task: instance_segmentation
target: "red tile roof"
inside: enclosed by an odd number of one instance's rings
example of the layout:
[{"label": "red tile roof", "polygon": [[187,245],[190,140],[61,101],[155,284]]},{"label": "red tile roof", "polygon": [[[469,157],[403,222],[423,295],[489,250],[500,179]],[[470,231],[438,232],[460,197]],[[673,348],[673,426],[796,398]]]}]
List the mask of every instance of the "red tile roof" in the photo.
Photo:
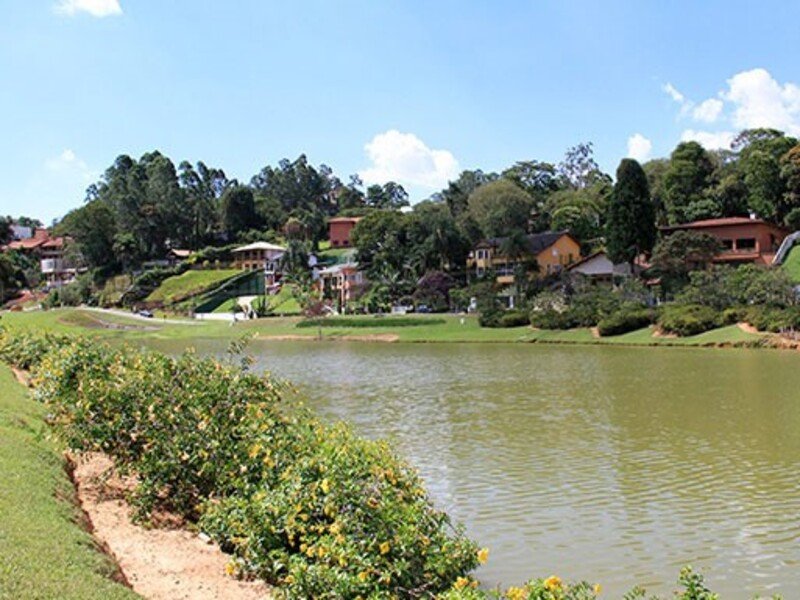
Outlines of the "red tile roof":
[{"label": "red tile roof", "polygon": [[774,224],[757,218],[741,217],[727,217],[725,218],[719,218],[702,220],[686,223],[670,226],[661,227],[660,229],[668,231],[672,230],[683,229],[710,228],[735,225],[754,224],[764,224],[783,229],[780,225]]}]

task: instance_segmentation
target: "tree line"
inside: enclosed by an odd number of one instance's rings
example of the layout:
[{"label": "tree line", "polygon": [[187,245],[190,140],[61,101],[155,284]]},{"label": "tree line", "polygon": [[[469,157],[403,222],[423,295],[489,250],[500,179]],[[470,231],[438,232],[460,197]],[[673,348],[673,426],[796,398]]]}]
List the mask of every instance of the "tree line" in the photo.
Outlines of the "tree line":
[{"label": "tree line", "polygon": [[55,233],[70,235],[96,282],[114,273],[134,271],[149,260],[163,258],[169,248],[201,249],[259,240],[289,243],[297,255],[316,251],[327,236],[327,219],[336,215],[363,216],[353,234],[359,262],[386,297],[409,293],[428,272],[441,272],[463,283],[466,254],[480,239],[497,238],[509,256],[524,254],[526,234],[549,230],[568,230],[581,244],[586,253],[602,247],[617,261],[631,261],[640,253],[653,251],[658,227],[697,219],[755,214],[793,229],[800,229],[800,145],[796,139],[774,129],[752,129],[739,134],[729,150],[707,150],[696,142],[680,142],[669,157],[642,164],[625,158],[614,177],[602,171],[595,159],[591,142],[569,148],[560,162],[520,161],[499,172],[467,169],[432,197],[409,208],[408,194],[398,182],[366,186],[355,174],[341,180],[327,164],[312,165],[305,155],[264,167],[245,184],[227,176],[222,168],[184,161],[177,164],[156,150],[137,159],[122,154],[88,190],[84,204],[68,213],[55,228]]}]

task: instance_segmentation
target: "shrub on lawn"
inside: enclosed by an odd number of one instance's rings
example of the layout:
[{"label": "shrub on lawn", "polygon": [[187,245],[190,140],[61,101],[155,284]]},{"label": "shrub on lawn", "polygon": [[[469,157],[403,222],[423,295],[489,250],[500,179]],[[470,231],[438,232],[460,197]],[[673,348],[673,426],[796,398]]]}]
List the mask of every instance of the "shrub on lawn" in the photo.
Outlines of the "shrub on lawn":
[{"label": "shrub on lawn", "polygon": [[619,335],[640,329],[648,326],[655,322],[657,316],[655,310],[649,309],[635,308],[637,309],[624,309],[610,315],[600,320],[597,326],[599,335],[602,336],[608,336]]},{"label": "shrub on lawn", "polygon": [[696,335],[720,326],[721,322],[718,312],[710,307],[699,305],[671,305],[664,307],[658,320],[658,324],[664,332],[675,334],[682,337]]},{"label": "shrub on lawn", "polygon": [[776,333],[787,331],[792,331],[800,329],[800,307],[778,308],[762,306],[753,306],[746,310],[746,315],[743,319],[760,331],[766,331]]}]

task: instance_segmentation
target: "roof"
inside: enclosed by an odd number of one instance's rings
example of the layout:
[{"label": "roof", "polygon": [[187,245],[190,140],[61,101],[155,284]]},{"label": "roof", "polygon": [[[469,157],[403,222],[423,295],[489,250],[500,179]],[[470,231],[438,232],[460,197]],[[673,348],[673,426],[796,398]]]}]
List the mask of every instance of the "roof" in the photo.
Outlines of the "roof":
[{"label": "roof", "polygon": [[349,262],[351,263],[344,263],[331,266],[320,270],[318,275],[334,275],[339,273],[343,271],[358,271],[359,269],[357,263]]},{"label": "roof", "polygon": [[[539,254],[554,244],[565,235],[571,237],[567,231],[548,231],[540,233],[525,235],[527,249],[530,254]],[[499,237],[485,240],[479,243],[478,246],[482,246],[487,245],[493,247],[499,247],[509,238],[505,237]]]},{"label": "roof", "polygon": [[179,258],[187,258],[193,254],[193,251],[188,249],[171,249],[170,252],[173,255]]},{"label": "roof", "polygon": [[52,238],[46,241],[40,246],[43,248],[60,248],[64,246],[65,241],[65,237],[55,237],[57,238]]},{"label": "roof", "polygon": [[232,252],[242,252],[256,250],[269,250],[285,252],[286,248],[267,242],[259,241],[261,242],[256,242],[243,246],[234,249]]},{"label": "roof", "polygon": [[660,227],[661,230],[668,231],[687,229],[698,229],[719,227],[741,225],[746,225],[761,224],[781,229],[785,229],[781,226],[758,218],[742,217],[728,217],[724,218],[720,218],[701,220],[670,226]]},{"label": "roof", "polygon": [[346,222],[351,223],[355,223],[362,219],[362,217],[336,217],[328,219],[328,223],[344,223]]}]

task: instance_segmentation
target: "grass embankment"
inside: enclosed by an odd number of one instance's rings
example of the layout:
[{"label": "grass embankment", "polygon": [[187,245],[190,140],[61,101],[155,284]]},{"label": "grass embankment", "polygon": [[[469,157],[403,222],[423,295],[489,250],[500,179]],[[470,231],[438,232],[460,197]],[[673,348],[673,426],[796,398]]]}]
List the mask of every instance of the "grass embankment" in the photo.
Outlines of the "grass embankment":
[{"label": "grass embankment", "polygon": [[171,304],[208,291],[227,280],[243,272],[239,269],[222,269],[220,270],[189,270],[179,275],[167,278],[146,298],[146,302],[158,302],[166,304]]},{"label": "grass embankment", "polygon": [[783,263],[782,267],[789,276],[793,283],[800,284],[800,245],[795,245],[790,250]]},{"label": "grass embankment", "polygon": [[[169,339],[190,340],[196,338],[236,338],[245,333],[251,333],[262,339],[278,338],[319,339],[331,340],[342,339],[390,339],[400,342],[484,342],[521,342],[651,346],[687,346],[754,345],[765,339],[766,335],[746,332],[734,325],[683,338],[656,336],[653,328],[646,328],[620,335],[600,338],[595,337],[590,329],[558,330],[535,330],[528,327],[502,328],[481,328],[474,316],[434,315],[417,315],[423,324],[412,326],[400,326],[400,321],[408,317],[357,317],[360,326],[351,326],[353,317],[327,318],[325,328],[296,326],[302,320],[297,317],[281,317],[239,322],[234,326],[226,322],[193,322],[189,325],[163,323],[157,319],[147,320],[130,318],[119,315],[79,309],[60,309],[45,312],[9,313],[3,316],[2,324],[11,327],[29,328],[66,333],[86,333],[98,336],[125,339]],[[398,326],[392,324],[396,318]]]},{"label": "grass embankment", "polygon": [[78,525],[82,517],[73,502],[74,491],[64,469],[63,461],[57,447],[44,436],[44,407],[28,398],[25,388],[16,382],[8,366],[0,364],[0,499],[0,598],[34,598],[115,599],[138,598],[132,591],[110,579],[115,570],[114,565],[94,547],[92,537]]},{"label": "grass embankment", "polygon": [[[277,294],[267,297],[269,301],[271,309],[274,314],[291,316],[301,314],[301,308],[293,293],[292,287],[288,285],[284,285]],[[237,302],[239,298],[230,298],[221,304],[211,312],[215,313],[230,313]]]}]

